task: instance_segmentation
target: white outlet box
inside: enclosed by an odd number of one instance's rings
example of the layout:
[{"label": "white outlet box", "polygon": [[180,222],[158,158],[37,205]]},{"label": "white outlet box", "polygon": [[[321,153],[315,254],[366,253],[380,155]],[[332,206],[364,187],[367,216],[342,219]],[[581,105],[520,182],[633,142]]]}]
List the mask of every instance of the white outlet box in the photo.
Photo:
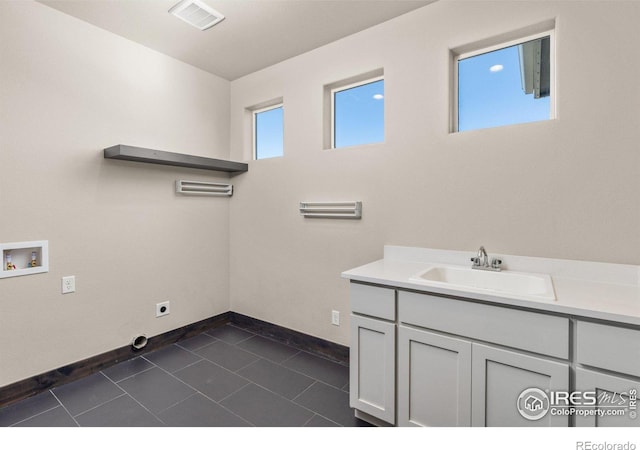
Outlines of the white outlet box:
[{"label": "white outlet box", "polygon": [[66,277],[62,277],[62,280],[61,293],[64,294],[72,293],[76,291],[75,278],[75,276],[64,276]]},{"label": "white outlet box", "polygon": [[161,317],[170,314],[170,303],[168,300],[167,302],[157,303],[156,306],[156,317]]},{"label": "white outlet box", "polygon": [[335,310],[332,310],[332,316],[331,321],[332,325],[340,326],[340,315],[339,311]]}]

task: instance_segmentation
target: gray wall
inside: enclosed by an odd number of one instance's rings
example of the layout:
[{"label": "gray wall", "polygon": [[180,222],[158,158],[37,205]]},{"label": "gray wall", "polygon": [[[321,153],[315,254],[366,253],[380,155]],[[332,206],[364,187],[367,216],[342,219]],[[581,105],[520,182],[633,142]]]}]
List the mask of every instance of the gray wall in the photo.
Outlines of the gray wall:
[{"label": "gray wall", "polygon": [[[384,243],[472,251],[483,245],[491,252],[533,256],[640,264],[640,158],[638,153],[640,105],[640,64],[636,52],[640,2],[443,1],[237,80],[231,83],[231,158],[250,160],[250,131],[246,107],[278,97],[284,97],[285,157],[251,162],[249,175],[238,180],[236,195],[231,205],[231,309],[341,343],[348,343],[348,283],[339,276],[343,270],[381,258]],[[557,120],[454,134],[449,132],[450,50],[555,18],[557,25]],[[323,85],[382,67],[385,75],[385,144],[323,151]],[[297,212],[298,201],[363,200],[362,221],[334,221],[302,219]],[[331,309],[342,311],[343,324],[339,327],[330,325]]]}]

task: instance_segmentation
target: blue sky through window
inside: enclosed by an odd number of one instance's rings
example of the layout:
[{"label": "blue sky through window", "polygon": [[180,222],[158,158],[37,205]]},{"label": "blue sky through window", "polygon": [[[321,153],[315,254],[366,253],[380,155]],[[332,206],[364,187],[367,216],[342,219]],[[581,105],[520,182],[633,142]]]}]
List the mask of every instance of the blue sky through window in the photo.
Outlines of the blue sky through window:
[{"label": "blue sky through window", "polygon": [[533,94],[525,94],[522,88],[518,50],[518,45],[482,54],[458,61],[458,131],[462,131],[550,119],[550,97],[546,97],[535,99]]},{"label": "blue sky through window", "polygon": [[384,141],[384,79],[334,92],[334,148],[382,142]]},{"label": "blue sky through window", "polygon": [[255,159],[262,159],[283,156],[283,106],[278,107],[255,113]]}]

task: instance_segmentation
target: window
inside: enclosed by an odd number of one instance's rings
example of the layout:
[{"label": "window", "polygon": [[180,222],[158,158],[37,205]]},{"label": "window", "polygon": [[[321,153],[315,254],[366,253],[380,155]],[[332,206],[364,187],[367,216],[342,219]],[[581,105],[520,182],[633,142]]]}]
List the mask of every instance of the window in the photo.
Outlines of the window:
[{"label": "window", "polygon": [[553,119],[554,81],[553,35],[550,31],[493,47],[457,56],[454,61],[457,75],[457,97],[454,131],[463,131]]},{"label": "window", "polygon": [[384,138],[384,81],[381,76],[345,86],[331,88],[331,148],[335,148],[383,142]]},{"label": "window", "polygon": [[276,157],[283,157],[283,143],[284,131],[283,122],[283,105],[281,104],[273,105],[264,108],[253,110],[253,154],[255,160]]}]

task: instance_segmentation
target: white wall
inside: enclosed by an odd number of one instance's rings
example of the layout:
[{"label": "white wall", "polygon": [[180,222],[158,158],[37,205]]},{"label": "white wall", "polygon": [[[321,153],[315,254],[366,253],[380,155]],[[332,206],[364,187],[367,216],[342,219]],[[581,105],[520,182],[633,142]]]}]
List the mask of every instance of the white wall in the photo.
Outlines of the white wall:
[{"label": "white wall", "polygon": [[[285,157],[251,162],[249,175],[238,180],[231,210],[231,310],[344,344],[348,342],[348,283],[339,276],[343,270],[381,258],[384,243],[472,251],[483,245],[491,252],[508,254],[640,264],[640,156],[637,148],[640,136],[640,61],[636,56],[640,2],[441,1],[334,43],[231,82],[231,159],[250,160],[246,107],[278,97],[284,97],[285,131]],[[551,19],[557,19],[557,120],[456,134],[449,133],[449,50]],[[384,144],[331,151],[322,150],[322,85],[384,67],[386,139]],[[297,210],[299,200],[363,200],[362,221],[303,220]],[[331,309],[341,310],[343,322],[339,328],[330,325]]]},{"label": "white wall", "polygon": [[[229,158],[229,82],[142,47],[35,2],[0,2],[0,242],[50,240],[50,271],[46,274],[0,279],[0,386],[129,344],[132,338],[142,333],[152,336],[229,310],[229,198],[177,197],[174,192],[175,179],[228,180],[220,173],[126,162],[103,160],[102,149],[119,143],[220,158]],[[61,276],[76,275],[77,293],[60,295]],[[155,319],[155,303],[171,300],[171,315]]]}]

